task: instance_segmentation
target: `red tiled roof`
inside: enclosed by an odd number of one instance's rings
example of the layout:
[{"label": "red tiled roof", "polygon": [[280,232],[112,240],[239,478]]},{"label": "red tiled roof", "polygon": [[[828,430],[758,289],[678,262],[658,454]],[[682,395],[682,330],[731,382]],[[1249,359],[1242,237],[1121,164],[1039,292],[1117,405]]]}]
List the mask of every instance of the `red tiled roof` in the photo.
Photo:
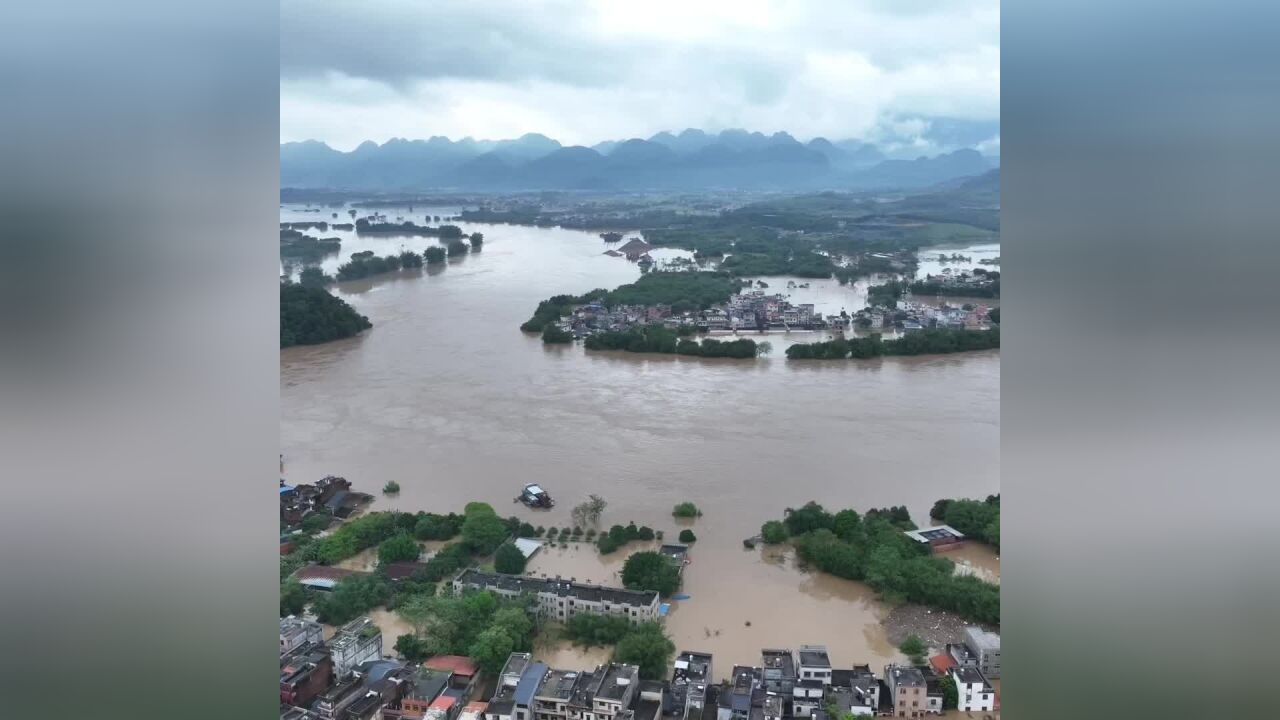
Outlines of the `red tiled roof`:
[{"label": "red tiled roof", "polygon": [[945,674],[952,668],[956,666],[955,660],[948,655],[937,655],[929,659],[930,664],[938,674]]},{"label": "red tiled roof", "polygon": [[468,657],[456,655],[439,655],[428,659],[423,666],[435,670],[442,670],[466,677],[474,676],[478,671],[478,665]]},{"label": "red tiled roof", "polygon": [[463,713],[482,713],[487,709],[488,703],[480,701],[475,701],[467,704],[463,709]]},{"label": "red tiled roof", "polygon": [[451,696],[441,695],[432,702],[429,707],[431,709],[437,709],[447,711],[457,702],[457,699]]}]

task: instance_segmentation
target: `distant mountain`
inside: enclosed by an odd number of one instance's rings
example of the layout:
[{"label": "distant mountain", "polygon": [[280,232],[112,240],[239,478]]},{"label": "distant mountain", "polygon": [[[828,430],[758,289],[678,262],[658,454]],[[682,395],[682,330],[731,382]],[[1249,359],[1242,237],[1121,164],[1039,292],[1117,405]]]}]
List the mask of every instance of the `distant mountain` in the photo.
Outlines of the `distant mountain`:
[{"label": "distant mountain", "polygon": [[593,147],[563,146],[554,139],[533,132],[512,140],[489,141],[464,138],[455,142],[438,136],[423,140],[392,139],[381,145],[368,140],[349,152],[340,152],[314,140],[281,144],[281,187],[384,191],[443,189],[490,191],[553,189],[777,189],[782,190],[916,188],[987,172],[995,163],[971,149],[912,160],[888,160],[876,146],[854,140],[813,139],[803,144],[784,131],[769,135],[734,128],[713,135],[693,128],[678,133],[660,132],[646,140],[637,138],[599,143]]}]

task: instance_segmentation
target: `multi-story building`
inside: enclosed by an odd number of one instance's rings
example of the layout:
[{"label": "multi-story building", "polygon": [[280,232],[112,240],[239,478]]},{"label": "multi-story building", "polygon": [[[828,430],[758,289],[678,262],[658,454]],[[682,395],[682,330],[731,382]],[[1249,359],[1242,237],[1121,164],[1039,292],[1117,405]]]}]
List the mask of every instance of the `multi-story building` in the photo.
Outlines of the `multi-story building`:
[{"label": "multi-story building", "polygon": [[824,685],[831,685],[832,669],[827,648],[821,645],[802,645],[799,650],[799,680],[818,680]]},{"label": "multi-story building", "polygon": [[336,676],[340,679],[345,678],[360,663],[381,658],[383,648],[381,630],[367,617],[361,617],[352,621],[337,631],[329,643],[332,651]]},{"label": "multi-story building", "polygon": [[291,615],[280,619],[280,656],[286,655],[302,645],[309,643],[323,643],[323,629],[320,624]]},{"label": "multi-story building", "polygon": [[753,708],[761,709],[766,692],[759,676],[754,668],[743,666],[735,666],[732,671],[731,680],[718,691],[717,720],[749,720],[753,713]]},{"label": "multi-story building", "polygon": [[448,686],[451,674],[447,671],[433,670],[423,667],[418,667],[412,676],[401,702],[402,716],[407,717],[425,717],[435,701],[439,698]]},{"label": "multi-story building", "polygon": [[700,720],[706,702],[707,690],[712,678],[712,656],[707,653],[684,651],[676,658],[670,688],[672,699],[672,707],[676,716],[683,720]]},{"label": "multi-story building", "polygon": [[534,720],[565,720],[568,716],[568,705],[572,697],[573,691],[581,673],[574,671],[567,671],[550,669],[544,675],[534,694],[534,702],[532,707]]},{"label": "multi-story building", "polygon": [[891,664],[886,666],[884,671],[886,684],[889,690],[893,716],[897,717],[918,718],[926,715],[928,708],[927,690],[925,678],[919,669]]},{"label": "multi-story building", "polygon": [[826,687],[821,680],[813,679],[799,679],[794,685],[791,698],[792,706],[792,715],[797,718],[805,718],[812,717],[815,712],[824,707],[824,698],[826,694]]},{"label": "multi-story building", "polygon": [[970,667],[956,667],[951,670],[950,674],[954,681],[958,692],[958,702],[957,709],[963,712],[990,711],[995,710],[995,693],[993,688],[979,669]]},{"label": "multi-story building", "polygon": [[361,678],[353,676],[334,685],[319,696],[315,701],[313,708],[318,716],[323,720],[338,720],[345,709],[351,704],[365,694],[364,682]]},{"label": "multi-story building", "polygon": [[630,707],[638,691],[639,679],[639,669],[637,665],[611,663],[598,669],[599,680],[588,691],[591,702],[591,708],[594,718],[584,716],[583,720],[613,720],[621,711]]},{"label": "multi-story building", "polygon": [[472,568],[461,571],[452,582],[455,592],[471,589],[485,589],[504,596],[513,597],[525,594],[533,595],[537,602],[535,608],[539,615],[564,622],[582,613],[622,616],[634,623],[656,620],[658,616],[659,598],[657,591],[638,591],[579,583],[558,578],[548,579],[483,572]]},{"label": "multi-story building", "polygon": [[763,649],[761,655],[762,680],[767,691],[789,696],[792,692],[797,678],[794,656],[790,649]]},{"label": "multi-story building", "polygon": [[548,670],[545,664],[533,662],[530,653],[512,653],[500,672],[495,692],[486,709],[485,716],[491,720],[533,720],[534,716],[533,706],[536,692]]},{"label": "multi-story building", "polygon": [[999,678],[1001,673],[1001,659],[1000,638],[998,634],[984,630],[978,627],[971,626],[965,629],[965,645],[977,659],[977,666],[984,676],[991,678]]},{"label": "multi-story building", "polygon": [[[878,712],[881,702],[881,685],[869,665],[854,665],[850,678],[850,685],[853,695],[853,702],[850,710],[856,714],[871,714]],[[861,709],[868,711],[863,713]]]},{"label": "multi-story building", "polygon": [[280,660],[280,698],[282,704],[294,706],[306,706],[329,687],[333,680],[334,668],[330,650],[322,644],[310,643],[297,648]]}]

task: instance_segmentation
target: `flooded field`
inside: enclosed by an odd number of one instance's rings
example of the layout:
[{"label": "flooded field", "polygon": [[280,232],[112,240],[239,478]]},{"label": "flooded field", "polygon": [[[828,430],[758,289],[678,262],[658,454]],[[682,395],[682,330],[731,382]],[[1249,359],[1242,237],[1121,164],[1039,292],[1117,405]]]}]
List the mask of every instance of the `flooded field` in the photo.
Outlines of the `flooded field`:
[{"label": "flooded field", "polygon": [[[772,357],[743,361],[587,352],[579,345],[548,347],[517,329],[540,301],[552,295],[615,287],[640,276],[636,264],[602,254],[606,246],[596,234],[566,229],[463,224],[464,231],[485,233],[484,250],[430,271],[415,271],[339,285],[334,290],[375,324],[360,337],[318,346],[281,351],[281,446],[288,480],[307,483],[330,473],[346,477],[359,489],[375,493],[390,479],[403,487],[397,497],[378,496],[371,509],[460,511],[466,502],[478,499],[539,526],[571,526],[570,509],[592,492],[608,500],[601,526],[633,521],[664,531],[671,541],[681,527],[671,516],[672,505],[688,500],[702,507],[684,587],[691,599],[674,602],[667,624],[679,647],[715,652],[718,674],[736,663],[755,663],[761,646],[826,643],[835,662],[882,664],[897,657],[878,622],[888,610],[857,583],[802,571],[786,553],[742,549],[742,539],[757,533],[761,523],[811,499],[835,509],[905,505],[921,525],[939,497],[982,497],[999,491],[999,352],[854,361],[786,362],[781,351],[793,339],[771,334]],[[534,559],[531,571],[606,582],[620,569],[625,550],[602,559],[585,547],[548,551]],[[865,303],[866,285],[809,280],[808,296],[794,300],[854,311]],[[381,254],[428,246],[434,238],[360,238],[347,247],[345,233],[310,233],[344,236],[343,255],[365,248]],[[533,511],[513,501],[524,483],[541,482],[558,502],[552,511]],[[998,560],[972,547],[954,556],[999,577]],[[282,221],[328,219],[286,208]],[[769,292],[788,292],[786,278],[769,278]],[[794,340],[813,341],[814,333],[795,333]]]}]

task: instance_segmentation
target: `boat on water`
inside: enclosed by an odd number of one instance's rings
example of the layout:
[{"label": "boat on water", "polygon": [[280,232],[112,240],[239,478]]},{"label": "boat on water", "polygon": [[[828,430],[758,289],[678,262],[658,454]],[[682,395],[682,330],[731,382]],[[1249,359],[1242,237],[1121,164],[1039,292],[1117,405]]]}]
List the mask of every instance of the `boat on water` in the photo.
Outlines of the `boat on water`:
[{"label": "boat on water", "polygon": [[548,493],[537,484],[530,484],[525,486],[518,500],[527,506],[533,508],[550,508],[554,506],[554,501]]}]

